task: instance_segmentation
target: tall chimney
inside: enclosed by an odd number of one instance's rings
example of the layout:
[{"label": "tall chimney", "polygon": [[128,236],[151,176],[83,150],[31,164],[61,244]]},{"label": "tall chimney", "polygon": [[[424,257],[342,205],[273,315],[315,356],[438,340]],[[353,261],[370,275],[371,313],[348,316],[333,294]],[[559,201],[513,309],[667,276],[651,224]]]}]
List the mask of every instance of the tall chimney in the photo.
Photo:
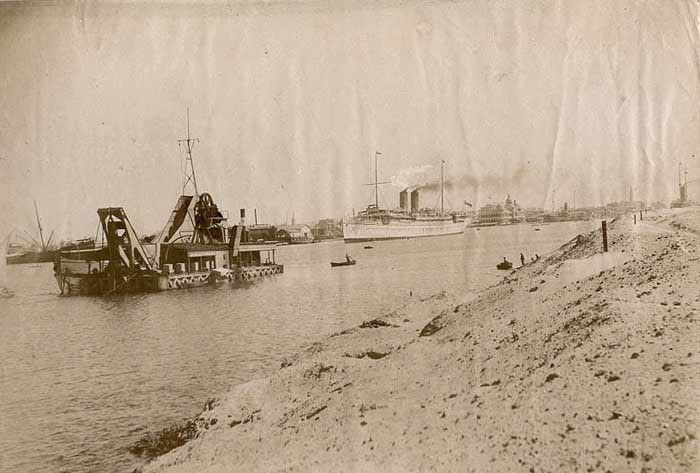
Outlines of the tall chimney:
[{"label": "tall chimney", "polygon": [[410,193],[411,198],[411,212],[417,212],[419,209],[419,191],[417,190],[415,190]]},{"label": "tall chimney", "polygon": [[244,225],[245,223],[245,209],[240,209],[240,221],[241,225]]},{"label": "tall chimney", "polygon": [[400,201],[400,207],[402,210],[409,211],[408,194],[407,190],[402,190],[399,195]]}]

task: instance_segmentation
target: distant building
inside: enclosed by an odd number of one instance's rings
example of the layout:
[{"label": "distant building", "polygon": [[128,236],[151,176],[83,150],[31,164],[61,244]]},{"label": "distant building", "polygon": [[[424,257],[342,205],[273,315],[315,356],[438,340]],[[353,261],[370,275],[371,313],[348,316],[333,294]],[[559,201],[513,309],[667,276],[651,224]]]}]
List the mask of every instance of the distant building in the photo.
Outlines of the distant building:
[{"label": "distant building", "polygon": [[255,225],[247,226],[246,229],[248,236],[249,241],[258,242],[273,241],[277,241],[277,229],[275,226],[267,224],[257,224]]},{"label": "distant building", "polygon": [[581,208],[573,209],[569,208],[568,203],[565,203],[563,208],[554,212],[544,212],[543,221],[548,223],[555,222],[583,221],[592,219],[591,218],[598,213],[593,208]]},{"label": "distant building", "polygon": [[505,201],[504,206],[504,211],[506,223],[521,223],[525,221],[525,216],[523,211],[516,201],[511,199],[510,195],[508,195]]},{"label": "distant building", "polygon": [[319,220],[318,224],[312,226],[311,229],[314,239],[319,240],[326,239],[339,238],[343,236],[342,227],[340,222],[333,219],[323,219]]},{"label": "distant building", "polygon": [[645,208],[644,202],[639,201],[623,201],[619,202],[613,202],[606,205],[608,212],[614,215],[621,214],[636,212]]},{"label": "distant building", "polygon": [[503,204],[488,204],[480,208],[478,212],[478,225],[500,225],[526,222],[526,215],[522,208],[508,195]]},{"label": "distant building", "polygon": [[304,224],[298,225],[282,225],[277,228],[277,240],[292,244],[297,243],[309,243],[314,241],[314,237],[310,227]]},{"label": "distant building", "polygon": [[582,208],[578,208],[574,209],[568,209],[568,215],[570,216],[571,220],[578,221],[590,220],[594,214],[592,209]]},{"label": "distant building", "polygon": [[488,204],[479,208],[478,215],[478,225],[501,225],[505,223],[505,213],[503,207],[499,204]]},{"label": "distant building", "polygon": [[523,211],[526,222],[538,223],[543,221],[544,214],[544,210],[540,208],[527,208]]}]

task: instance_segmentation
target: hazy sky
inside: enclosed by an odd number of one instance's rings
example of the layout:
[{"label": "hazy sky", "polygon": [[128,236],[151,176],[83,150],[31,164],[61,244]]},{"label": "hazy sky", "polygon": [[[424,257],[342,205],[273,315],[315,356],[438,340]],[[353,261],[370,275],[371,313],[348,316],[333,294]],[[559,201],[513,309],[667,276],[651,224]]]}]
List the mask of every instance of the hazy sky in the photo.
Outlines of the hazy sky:
[{"label": "hazy sky", "polygon": [[[575,199],[578,206],[626,198],[631,184],[637,199],[668,201],[676,196],[678,161],[688,164],[691,179],[700,177],[700,3],[696,1],[471,1],[438,2],[277,1],[231,6],[216,4],[0,4],[0,160],[3,221],[30,229],[37,199],[45,228],[55,229],[62,238],[95,235],[97,207],[124,206],[140,233],[160,230],[180,192],[180,150],[176,141],[186,133],[185,108],[190,107],[192,135],[201,139],[195,150],[199,185],[234,216],[240,207],[257,208],[263,221],[283,222],[294,211],[298,221],[341,216],[369,203],[374,151],[380,150],[380,177],[398,184],[382,186],[380,202],[394,206],[405,180],[437,178],[440,160],[446,160],[445,175],[463,184],[449,188],[446,201],[456,207],[465,199],[480,205],[512,194],[522,205],[551,207]],[[422,196],[425,205],[437,202],[435,194]]]}]

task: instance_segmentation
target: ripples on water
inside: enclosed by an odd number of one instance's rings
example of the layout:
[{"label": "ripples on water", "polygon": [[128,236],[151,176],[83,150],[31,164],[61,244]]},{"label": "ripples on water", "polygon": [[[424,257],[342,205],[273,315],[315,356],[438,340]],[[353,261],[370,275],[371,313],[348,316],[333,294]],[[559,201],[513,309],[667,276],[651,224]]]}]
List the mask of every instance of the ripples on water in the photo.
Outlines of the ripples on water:
[{"label": "ripples on water", "polygon": [[[315,340],[386,312],[411,299],[444,290],[459,293],[477,290],[494,283],[503,276],[494,266],[506,255],[517,267],[520,252],[542,255],[595,224],[589,223],[563,223],[542,226],[538,233],[530,225],[469,229],[464,235],[371,243],[374,248],[366,251],[361,244],[345,244],[341,241],[278,248],[278,260],[284,264],[286,273],[241,286],[223,285],[153,294],[106,297],[58,297],[50,264],[8,267],[9,286],[17,295],[0,303],[0,470],[19,472],[131,472],[139,462],[126,449],[148,431],[157,430],[198,413],[206,399],[244,381],[265,376],[277,368],[282,359]],[[329,260],[342,260],[347,251],[359,261],[356,266],[330,269]]]}]

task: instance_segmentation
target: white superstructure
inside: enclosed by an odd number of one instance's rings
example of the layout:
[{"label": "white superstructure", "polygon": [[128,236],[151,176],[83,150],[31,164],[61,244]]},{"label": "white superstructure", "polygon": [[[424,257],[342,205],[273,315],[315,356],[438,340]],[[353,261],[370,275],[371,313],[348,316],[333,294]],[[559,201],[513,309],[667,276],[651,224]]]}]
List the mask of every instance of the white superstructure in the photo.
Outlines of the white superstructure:
[{"label": "white superstructure", "polygon": [[380,209],[378,199],[378,185],[383,183],[378,182],[376,158],[379,153],[375,153],[375,182],[369,185],[375,186],[375,203],[352,217],[346,217],[343,222],[343,233],[345,242],[411,238],[449,235],[463,233],[467,224],[466,213],[450,212],[445,212],[444,207],[442,161],[441,166],[440,189],[440,209],[419,208],[419,187],[413,189],[410,193],[410,206],[408,188],[400,192],[399,196],[400,208],[393,210]]},{"label": "white superstructure", "polygon": [[412,238],[447,235],[463,233],[467,221],[449,219],[401,219],[391,218],[387,220],[372,220],[360,218],[355,218],[343,223],[344,238],[345,242]]}]

